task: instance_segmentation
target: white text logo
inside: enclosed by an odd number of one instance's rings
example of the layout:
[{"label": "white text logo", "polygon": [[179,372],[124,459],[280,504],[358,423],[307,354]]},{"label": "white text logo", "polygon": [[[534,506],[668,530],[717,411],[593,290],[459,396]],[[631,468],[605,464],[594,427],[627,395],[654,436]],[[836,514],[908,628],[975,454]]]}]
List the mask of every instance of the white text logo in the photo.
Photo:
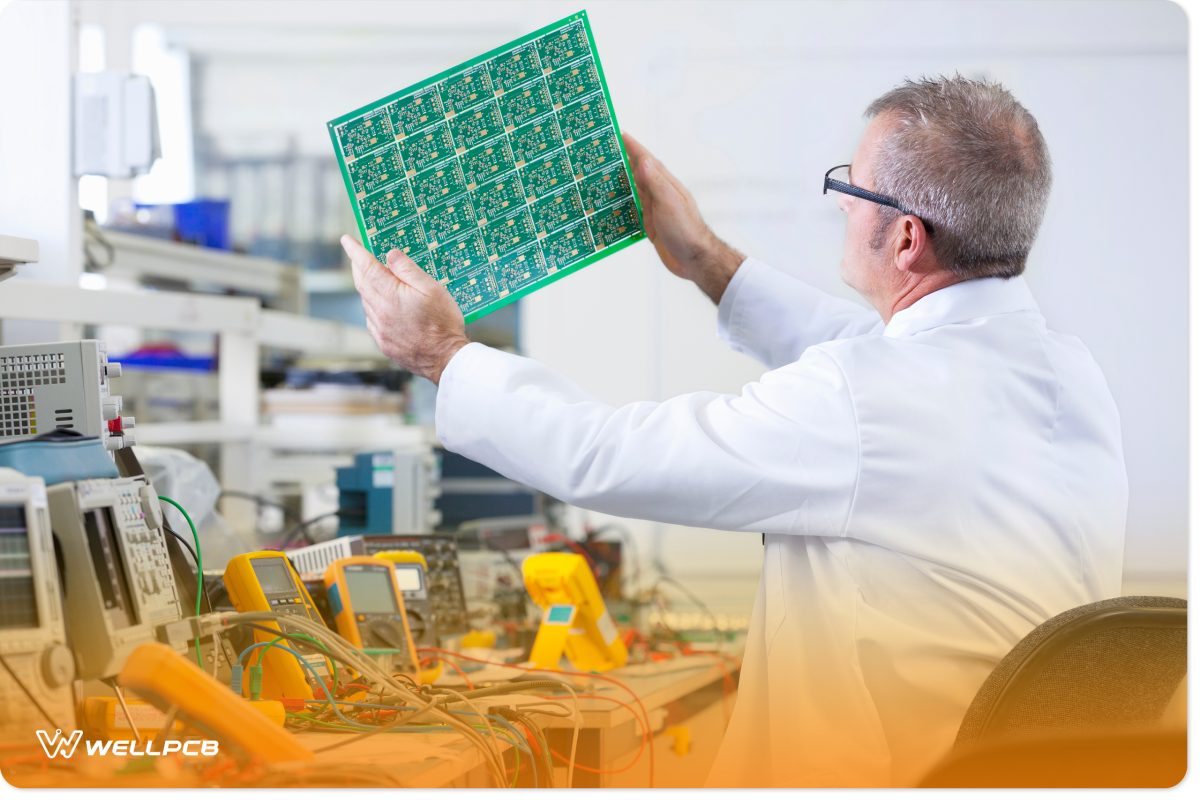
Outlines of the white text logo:
[{"label": "white text logo", "polygon": [[54,759],[60,756],[64,758],[71,758],[83,734],[82,730],[76,730],[68,737],[63,735],[62,729],[57,729],[52,737],[46,730],[37,730],[36,734],[48,758]]},{"label": "white text logo", "polygon": [[[160,743],[152,742],[145,743],[127,740],[95,740],[86,742],[87,756],[105,756],[110,755],[132,757],[156,757],[177,754],[190,757],[211,757],[219,754],[219,741],[192,739],[187,740],[167,739]],[[82,731],[76,730],[68,737],[59,729],[52,735],[42,729],[35,732],[48,758],[72,758],[82,736]]]}]

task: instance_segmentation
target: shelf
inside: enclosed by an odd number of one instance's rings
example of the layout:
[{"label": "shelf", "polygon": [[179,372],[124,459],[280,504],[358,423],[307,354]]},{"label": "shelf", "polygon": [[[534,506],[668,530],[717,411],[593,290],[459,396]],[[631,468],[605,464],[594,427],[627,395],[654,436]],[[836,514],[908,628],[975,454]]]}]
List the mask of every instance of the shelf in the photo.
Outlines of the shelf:
[{"label": "shelf", "polygon": [[195,422],[155,423],[138,424],[133,430],[137,445],[174,445],[220,443],[229,443],[243,441],[253,438],[255,430],[253,426],[242,426],[232,425],[218,421],[197,421]]},{"label": "shelf", "polygon": [[377,414],[360,419],[352,417],[315,415],[295,419],[291,425],[286,422],[259,427],[253,440],[259,446],[276,451],[305,452],[344,452],[348,451],[402,449],[436,444],[436,436],[431,426],[404,424],[394,420],[391,424],[379,421]]},{"label": "shelf", "polygon": [[39,257],[38,243],[34,240],[0,234],[0,267],[11,266],[24,263],[36,262]]},{"label": "shelf", "polygon": [[317,271],[309,270],[302,273],[301,283],[304,290],[309,293],[344,293],[356,291],[351,273],[346,268],[336,270],[323,270]]},{"label": "shelf", "polygon": [[0,282],[13,276],[18,265],[37,261],[39,257],[38,243],[33,240],[0,234]]},{"label": "shelf", "polygon": [[27,280],[18,278],[6,284],[0,295],[0,318],[93,324],[109,324],[182,331],[226,331],[249,334],[257,331],[259,308],[257,299],[217,297],[191,293],[130,290],[91,290],[69,285]]},{"label": "shelf", "polygon": [[[135,277],[149,276],[178,280],[190,283],[210,283],[255,294],[294,300],[300,290],[300,268],[296,265],[269,259],[106,229],[101,234],[114,250],[113,262],[99,271],[105,274]],[[298,308],[289,303],[289,308]]]},{"label": "shelf", "polygon": [[383,356],[365,328],[278,311],[262,310],[260,314],[259,339],[262,345],[290,351],[299,351],[312,355],[336,355],[384,360]]},{"label": "shelf", "polygon": [[377,419],[362,420],[338,417],[323,417],[318,424],[248,426],[212,421],[138,424],[133,430],[137,445],[162,445],[224,444],[248,441],[274,451],[327,452],[373,449],[396,449],[433,444],[435,437],[431,427],[394,422],[381,424]]}]

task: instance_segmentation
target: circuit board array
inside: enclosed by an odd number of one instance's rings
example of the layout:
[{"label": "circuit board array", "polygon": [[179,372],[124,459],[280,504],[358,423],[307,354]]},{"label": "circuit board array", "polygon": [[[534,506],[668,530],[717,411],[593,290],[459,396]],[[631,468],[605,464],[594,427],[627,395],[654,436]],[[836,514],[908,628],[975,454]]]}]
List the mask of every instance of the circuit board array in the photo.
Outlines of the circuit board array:
[{"label": "circuit board array", "polygon": [[640,205],[586,12],[580,12],[327,123],[364,244],[383,262],[388,251],[397,248],[447,287],[470,322],[644,237]]}]

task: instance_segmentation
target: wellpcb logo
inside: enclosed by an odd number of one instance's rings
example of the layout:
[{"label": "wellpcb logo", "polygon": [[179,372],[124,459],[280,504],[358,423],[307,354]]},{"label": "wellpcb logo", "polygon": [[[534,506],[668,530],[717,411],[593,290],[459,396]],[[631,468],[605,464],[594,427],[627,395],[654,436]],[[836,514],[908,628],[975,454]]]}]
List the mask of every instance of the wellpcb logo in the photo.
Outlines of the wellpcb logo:
[{"label": "wellpcb logo", "polygon": [[62,729],[57,729],[52,737],[46,730],[37,730],[36,734],[48,758],[54,759],[60,757],[68,759],[72,757],[84,732],[76,730],[69,736],[64,736]]},{"label": "wellpcb logo", "polygon": [[[211,757],[219,754],[219,742],[215,740],[201,739],[182,740],[168,739],[161,742],[161,746],[157,748],[155,742],[144,744],[136,741],[122,740],[100,740],[88,741],[85,746],[88,756],[104,756],[108,755],[141,757],[148,756],[156,757],[177,754],[192,757]],[[68,737],[59,728],[53,735],[44,730],[37,730],[36,734],[48,758],[72,758],[83,735],[82,730],[76,730]]]}]

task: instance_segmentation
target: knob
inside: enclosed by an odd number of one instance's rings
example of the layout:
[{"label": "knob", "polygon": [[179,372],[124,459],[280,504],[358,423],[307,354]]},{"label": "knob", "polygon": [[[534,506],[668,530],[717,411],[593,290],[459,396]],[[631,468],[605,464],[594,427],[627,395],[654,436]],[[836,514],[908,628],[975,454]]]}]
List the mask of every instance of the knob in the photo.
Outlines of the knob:
[{"label": "knob", "polygon": [[70,651],[63,644],[55,643],[43,651],[40,665],[43,681],[51,688],[57,688],[69,684],[74,678],[76,673],[74,660]]},{"label": "knob", "polygon": [[143,510],[148,520],[153,521],[153,524],[148,527],[161,528],[163,521],[161,507],[155,494],[150,486],[143,484],[139,489],[139,499]]},{"label": "knob", "polygon": [[109,396],[102,401],[102,412],[103,418],[107,421],[116,419],[120,416],[120,412],[122,408],[122,400],[120,396]]},{"label": "knob", "polygon": [[120,363],[116,362],[108,362],[105,366],[105,373],[110,378],[117,378],[122,376],[122,367]]}]

